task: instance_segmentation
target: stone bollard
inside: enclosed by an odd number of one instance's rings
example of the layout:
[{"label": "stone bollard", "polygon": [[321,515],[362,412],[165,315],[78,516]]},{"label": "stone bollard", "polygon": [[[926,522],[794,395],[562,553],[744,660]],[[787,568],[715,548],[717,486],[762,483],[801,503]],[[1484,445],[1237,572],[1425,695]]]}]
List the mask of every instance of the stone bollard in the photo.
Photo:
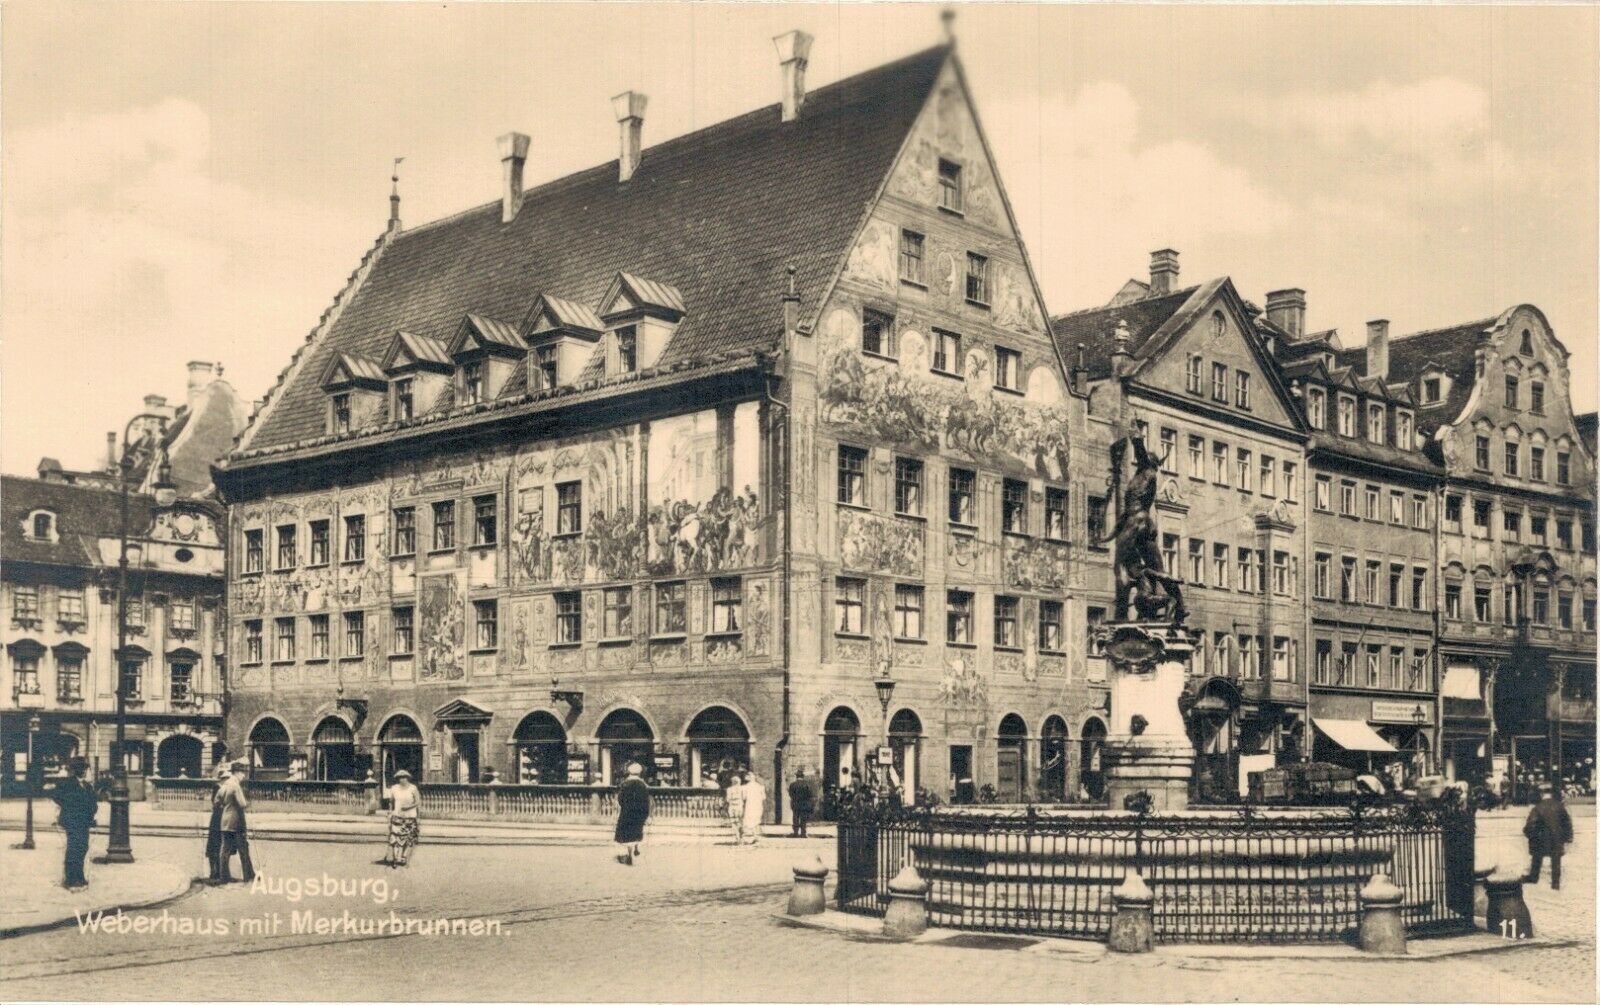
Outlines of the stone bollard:
[{"label": "stone bollard", "polygon": [[1473,918],[1486,918],[1488,909],[1488,897],[1486,887],[1486,883],[1489,877],[1495,871],[1496,866],[1492,864],[1486,867],[1474,869]]},{"label": "stone bollard", "polygon": [[1406,953],[1406,930],[1400,907],[1405,893],[1385,874],[1377,873],[1360,891],[1361,913],[1359,921],[1359,941],[1362,951],[1392,955],[1397,955]]},{"label": "stone bollard", "polygon": [[913,939],[924,933],[928,925],[928,884],[920,877],[913,865],[907,864],[889,883],[890,902],[883,923],[883,935],[900,941]]},{"label": "stone bollard", "polygon": [[1114,911],[1108,938],[1108,951],[1122,953],[1144,953],[1153,950],[1153,893],[1137,872],[1131,870],[1113,893]]},{"label": "stone bollard", "polygon": [[826,906],[824,887],[829,870],[822,862],[819,856],[814,856],[809,860],[793,867],[794,882],[786,912],[789,916],[803,916],[824,913]]},{"label": "stone bollard", "polygon": [[1498,870],[1484,881],[1488,902],[1486,913],[1486,926],[1489,933],[1515,940],[1530,938],[1534,933],[1531,917],[1522,896],[1523,876],[1511,870]]}]

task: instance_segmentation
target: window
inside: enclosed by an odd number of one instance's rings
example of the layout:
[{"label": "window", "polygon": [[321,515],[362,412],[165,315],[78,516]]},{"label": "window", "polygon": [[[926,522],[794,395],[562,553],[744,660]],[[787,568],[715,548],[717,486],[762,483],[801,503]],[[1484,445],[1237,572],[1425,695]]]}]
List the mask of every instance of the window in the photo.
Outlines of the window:
[{"label": "window", "polygon": [[1475,439],[1475,466],[1478,470],[1487,471],[1491,468],[1490,455],[1490,440],[1488,436],[1479,434]]},{"label": "window", "polygon": [[1520,540],[1521,524],[1521,512],[1507,509],[1503,514],[1504,540],[1515,542]]},{"label": "window", "polygon": [[1413,495],[1412,500],[1412,525],[1413,529],[1427,530],[1429,525],[1428,516],[1428,498],[1423,495]]},{"label": "window", "polygon": [[840,578],[835,580],[835,631],[840,634],[857,635],[863,634],[863,625],[865,580]]},{"label": "window", "polygon": [[145,612],[145,600],[143,596],[135,594],[127,597],[126,610],[126,620],[129,625],[142,628],[146,625]]},{"label": "window", "polygon": [[120,667],[120,693],[130,700],[136,700],[142,698],[142,686],[143,664],[142,660],[129,659],[121,662]]},{"label": "window", "polygon": [[1237,582],[1239,591],[1250,593],[1260,592],[1256,574],[1256,566],[1253,549],[1240,547],[1236,553],[1238,572]]},{"label": "window", "polygon": [[1586,596],[1582,603],[1583,630],[1587,632],[1594,632],[1596,627],[1596,600]]},{"label": "window", "polygon": [[1391,490],[1390,495],[1390,508],[1389,519],[1391,524],[1403,526],[1405,522],[1405,497],[1403,492]]},{"label": "window", "polygon": [[1285,460],[1282,465],[1282,497],[1289,502],[1297,502],[1297,463]]},{"label": "window", "polygon": [[191,687],[193,672],[193,664],[186,662],[174,662],[169,665],[169,693],[172,704],[188,704],[191,699]]},{"label": "window", "polygon": [[196,627],[195,610],[195,602],[191,599],[174,598],[171,602],[169,613],[170,627],[177,632],[194,632]]},{"label": "window", "polygon": [[40,512],[33,515],[31,525],[31,538],[37,540],[49,540],[54,537],[54,515],[48,512]]},{"label": "window", "polygon": [[1365,517],[1369,520],[1377,521],[1381,520],[1380,503],[1380,491],[1378,487],[1370,484],[1365,487],[1364,495],[1365,509]]},{"label": "window", "polygon": [[1272,679],[1278,681],[1287,681],[1293,679],[1289,656],[1289,639],[1284,636],[1275,636],[1273,640],[1273,664]]},{"label": "window", "polygon": [[1411,413],[1397,410],[1395,421],[1395,445],[1400,448],[1408,450],[1414,448],[1413,421]]},{"label": "window", "polygon": [[711,632],[715,634],[730,634],[742,631],[742,581],[736,577],[711,580]]},{"label": "window", "polygon": [[351,428],[351,415],[350,398],[348,393],[338,393],[331,396],[331,432],[337,434],[348,433]]},{"label": "window", "polygon": [[1315,429],[1325,428],[1326,420],[1326,394],[1321,388],[1309,388],[1307,394],[1307,412],[1309,425]]},{"label": "window", "polygon": [[329,563],[329,520],[311,520],[309,524],[310,536],[310,551],[309,566],[321,566]]},{"label": "window", "polygon": [[1061,633],[1061,602],[1057,600],[1039,600],[1038,605],[1038,652],[1043,653],[1061,653],[1062,647],[1066,641]]},{"label": "window", "polygon": [[413,608],[409,606],[396,606],[391,610],[392,634],[392,653],[396,655],[407,655],[413,652],[414,641],[413,624]]},{"label": "window", "polygon": [[1528,329],[1524,329],[1521,334],[1519,355],[1532,356],[1533,352],[1531,336],[1531,331]]},{"label": "window", "polygon": [[1261,673],[1260,656],[1257,636],[1247,634],[1239,635],[1240,651],[1240,676],[1244,679],[1260,679]]},{"label": "window", "polygon": [[82,587],[76,588],[61,588],[58,592],[58,621],[65,623],[80,624],[84,622],[86,617],[85,606],[85,594]]},{"label": "window", "polygon": [[903,639],[921,640],[923,636],[924,591],[921,586],[906,584],[896,584],[895,588],[894,631],[895,637]]},{"label": "window", "polygon": [[1536,414],[1544,414],[1544,384],[1539,381],[1531,381],[1530,386],[1530,393],[1529,410]]},{"label": "window", "polygon": [[482,496],[474,499],[474,545],[494,545],[497,541],[498,520],[497,515],[497,501],[495,496]]},{"label": "window", "polygon": [[1338,434],[1347,437],[1355,437],[1355,402],[1354,398],[1341,395],[1338,399],[1337,407],[1338,413]]},{"label": "window", "polygon": [[1488,624],[1492,619],[1492,592],[1490,586],[1476,585],[1474,591],[1474,617],[1477,622]]},{"label": "window", "polygon": [[58,653],[55,658],[57,685],[57,696],[59,701],[79,701],[82,697],[83,657],[73,655],[64,655]]},{"label": "window", "polygon": [[1227,377],[1228,368],[1225,364],[1215,361],[1212,365],[1211,396],[1214,401],[1226,403],[1228,394]]},{"label": "window", "polygon": [[1380,404],[1369,404],[1367,411],[1367,439],[1371,442],[1377,444],[1385,443],[1384,407]]},{"label": "window", "polygon": [[1240,489],[1248,492],[1253,490],[1254,469],[1251,451],[1240,447],[1236,454],[1237,484]]},{"label": "window", "polygon": [[[484,399],[484,364],[480,361],[472,361],[463,366],[463,402],[467,404],[478,403]],[[552,385],[545,384],[544,389]]]},{"label": "window", "polygon": [[364,515],[352,515],[344,517],[344,562],[359,562],[364,560],[366,536]]},{"label": "window", "polygon": [[557,526],[556,531],[558,535],[575,535],[581,533],[583,524],[582,484],[578,480],[557,484]]},{"label": "window", "polygon": [[1461,524],[1463,512],[1463,501],[1460,495],[1446,495],[1445,500],[1445,529],[1458,534],[1461,530]]},{"label": "window", "polygon": [[14,621],[29,622],[38,621],[40,617],[39,604],[39,593],[37,587],[17,585],[12,588],[13,616]]},{"label": "window", "polygon": [[602,639],[624,639],[632,636],[632,587],[620,587],[607,589],[603,592]]},{"label": "window", "polygon": [[1199,355],[1190,355],[1187,360],[1186,377],[1186,388],[1189,393],[1198,395],[1203,393],[1202,385],[1203,379],[1203,361]]},{"label": "window", "polygon": [[261,620],[247,620],[244,624],[245,639],[244,652],[244,662],[251,663],[260,663],[263,659],[263,628]]},{"label": "window", "polygon": [[902,229],[900,238],[899,275],[902,280],[924,285],[924,238],[922,234],[912,231]]},{"label": "window", "polygon": [[1340,662],[1337,668],[1337,678],[1334,684],[1344,686],[1355,684],[1355,667],[1357,655],[1357,646],[1353,643],[1343,643]]},{"label": "window", "polygon": [[1478,536],[1489,537],[1490,526],[1491,504],[1489,500],[1478,499],[1473,501],[1473,522],[1476,531],[1480,532]]},{"label": "window", "polygon": [[1330,511],[1331,507],[1330,495],[1331,491],[1331,480],[1328,476],[1318,475],[1315,481],[1314,507],[1319,511]]},{"label": "window", "polygon": [[1262,455],[1259,462],[1259,492],[1266,497],[1272,497],[1276,495],[1276,461],[1272,456]]},{"label": "window", "polygon": [[959,164],[940,158],[938,166],[940,193],[940,208],[960,213],[963,209],[962,168]]},{"label": "window", "polygon": [[[581,592],[576,591],[565,591],[554,594],[556,616],[555,641],[558,645],[576,644],[582,642]],[[669,586],[657,586],[658,613],[661,608],[663,596],[670,592],[676,599],[680,614],[677,631],[681,631],[682,584],[673,584]]]},{"label": "window", "polygon": [[479,650],[492,650],[498,648],[498,601],[494,599],[473,601],[474,625],[474,647]]},{"label": "window", "polygon": [[1189,538],[1188,543],[1188,561],[1187,580],[1192,584],[1200,586],[1205,585],[1204,566],[1204,540],[1197,538]]},{"label": "window", "polygon": [[416,548],[415,508],[407,507],[395,509],[393,513],[394,526],[393,541],[393,552],[395,556],[405,556],[414,555]]},{"label": "window", "polygon": [[1556,466],[1557,482],[1563,485],[1570,484],[1570,453],[1566,451],[1557,451]]},{"label": "window", "polygon": [[315,614],[308,617],[310,633],[310,650],[307,658],[314,659],[325,659],[329,657],[330,629],[329,616],[325,614]]},{"label": "window", "polygon": [[1021,390],[1020,376],[1021,364],[1021,353],[1011,349],[997,346],[995,350],[996,356],[996,368],[995,387],[1017,391]]},{"label": "window", "polygon": [[1381,686],[1381,649],[1377,646],[1368,646],[1366,654],[1366,687],[1375,688]]},{"label": "window", "polygon": [[1573,627],[1572,610],[1572,594],[1562,590],[1557,596],[1557,622],[1560,628],[1569,630]]},{"label": "window", "polygon": [[950,523],[968,526],[974,525],[974,490],[975,476],[973,472],[965,469],[951,468],[949,472],[949,489],[948,510]]},{"label": "window", "polygon": [[631,373],[636,371],[638,358],[637,351],[637,331],[635,326],[626,326],[618,329],[616,334],[618,354],[618,369],[620,373]]},{"label": "window", "polygon": [[961,356],[960,335],[951,332],[933,329],[933,348],[932,369],[937,372],[956,376],[960,375]]},{"label": "window", "polygon": [[1285,596],[1290,595],[1290,569],[1288,551],[1273,551],[1273,591],[1276,595]]},{"label": "window", "polygon": [[923,463],[918,459],[903,457],[895,457],[895,512],[902,515],[921,516],[923,512]]},{"label": "window", "polygon": [[39,660],[37,655],[19,653],[13,656],[13,695],[37,695],[41,693],[38,664]]},{"label": "window", "polygon": [[995,596],[994,603],[993,643],[998,648],[1016,648],[1018,644],[1017,622],[1018,602],[1016,597]]},{"label": "window", "polygon": [[296,536],[296,527],[291,525],[277,527],[277,556],[276,569],[290,569],[295,566],[297,559]]},{"label": "window", "polygon": [[970,251],[967,255],[967,267],[965,287],[967,301],[984,305],[988,302],[988,258]]},{"label": "window", "polygon": [[1225,589],[1229,586],[1228,546],[1224,543],[1214,543],[1213,548],[1213,580],[1212,585]]},{"label": "window", "polygon": [[1515,409],[1519,407],[1518,396],[1518,378],[1509,374],[1505,378],[1505,407]]},{"label": "window", "polygon": [[295,660],[296,639],[295,618],[289,617],[275,619],[275,637],[274,660],[282,662]]},{"label": "window", "polygon": [[1427,670],[1427,650],[1415,649],[1412,654],[1410,677],[1408,684],[1410,690],[1421,691],[1428,689]]},{"label": "window", "polygon": [[947,627],[946,640],[947,644],[968,645],[972,643],[973,594],[965,591],[947,591]]},{"label": "window", "polygon": [[1347,603],[1357,602],[1356,593],[1356,558],[1344,555],[1341,560],[1340,590],[1339,601]]},{"label": "window", "polygon": [[401,378],[394,381],[395,421],[407,421],[414,417],[415,404],[414,393],[414,382],[412,378]]},{"label": "window", "polygon": [[1548,517],[1543,514],[1535,513],[1530,515],[1529,524],[1529,537],[1531,543],[1547,544]]},{"label": "window", "polygon": [[1419,567],[1414,567],[1412,571],[1411,590],[1411,610],[1420,611],[1427,609],[1426,584],[1427,572]]},{"label": "window", "polygon": [[1103,547],[1107,528],[1107,501],[1105,497],[1091,496],[1086,501],[1086,531],[1091,547]]},{"label": "window", "polygon": [[1318,552],[1314,558],[1314,596],[1321,599],[1330,599],[1331,595],[1332,557],[1330,553]]},{"label": "window", "polygon": [[1005,533],[1024,535],[1028,533],[1027,504],[1028,484],[1022,481],[1013,479],[1004,479],[1002,489],[1002,528]]},{"label": "window", "polygon": [[1045,493],[1045,523],[1044,534],[1047,539],[1061,541],[1067,538],[1067,490],[1060,488],[1046,488]]},{"label": "window", "polygon": [[1368,604],[1381,605],[1383,601],[1380,589],[1381,569],[1381,563],[1375,560],[1370,560],[1366,563],[1365,576],[1365,599]]},{"label": "window", "polygon": [[685,583],[658,583],[654,590],[655,600],[654,633],[658,635],[673,635],[686,633],[687,622],[686,617]]},{"label": "window", "polygon": [[1519,471],[1519,445],[1514,442],[1505,443],[1504,472],[1506,476],[1513,477],[1517,476]]},{"label": "window", "polygon": [[888,314],[868,309],[863,312],[862,335],[862,351],[872,354],[891,358],[897,356],[897,348],[894,337],[894,318]]},{"label": "window", "polygon": [[1437,377],[1430,377],[1423,380],[1423,400],[1425,404],[1431,404],[1439,402],[1442,396],[1442,388],[1441,379]]},{"label": "window", "polygon": [[1595,552],[1595,528],[1592,520],[1584,520],[1581,525],[1583,549],[1588,552]]},{"label": "window", "polygon": [[838,448],[837,499],[839,503],[855,506],[866,506],[865,478],[867,453],[864,449],[842,445]]},{"label": "window", "polygon": [[1506,625],[1513,625],[1517,623],[1520,617],[1521,597],[1521,588],[1508,582],[1502,590],[1503,608],[1503,620]]},{"label": "window", "polygon": [[1190,465],[1190,474],[1192,478],[1201,480],[1205,479],[1204,452],[1204,437],[1192,435],[1188,437],[1188,445]]},{"label": "window", "polygon": [[1445,601],[1445,616],[1452,620],[1460,620],[1462,615],[1461,603],[1462,599],[1460,584],[1452,583],[1446,585],[1444,589]]},{"label": "window", "polygon": [[1326,640],[1318,639],[1315,644],[1316,648],[1314,674],[1314,683],[1321,685],[1326,685],[1330,682],[1331,672],[1331,644]]},{"label": "window", "polygon": [[1216,666],[1216,673],[1223,675],[1234,675],[1238,672],[1233,659],[1234,642],[1233,638],[1229,633],[1217,632],[1214,636],[1214,646]]},{"label": "window", "polygon": [[1557,518],[1556,525],[1556,534],[1558,546],[1565,550],[1571,550],[1573,545],[1572,526],[1571,520],[1567,518]]},{"label": "window", "polygon": [[365,613],[360,611],[343,613],[343,655],[349,657],[358,657],[365,654]]},{"label": "window", "polygon": [[1103,638],[1099,629],[1106,622],[1107,610],[1101,607],[1092,606],[1086,608],[1085,619],[1086,655],[1091,658],[1104,657]]},{"label": "window", "polygon": [[1389,653],[1389,671],[1387,684],[1389,688],[1401,688],[1403,677],[1404,650],[1397,647],[1391,647]]},{"label": "window", "polygon": [[258,529],[244,531],[245,549],[244,573],[249,574],[262,572],[264,567],[264,532]]},{"label": "window", "polygon": [[1243,371],[1237,371],[1235,375],[1235,403],[1237,407],[1247,410],[1251,409],[1250,388],[1250,373]]},{"label": "window", "polygon": [[1219,442],[1214,442],[1212,452],[1213,466],[1213,480],[1217,485],[1225,486],[1229,485],[1229,448],[1227,444]]},{"label": "window", "polygon": [[1342,515],[1353,516],[1357,514],[1356,507],[1355,482],[1344,479],[1341,483],[1341,500],[1340,511]]},{"label": "window", "polygon": [[432,551],[452,551],[455,546],[455,503],[452,499],[432,503],[433,530]]},{"label": "window", "polygon": [[1164,571],[1175,577],[1181,576],[1179,564],[1179,549],[1180,537],[1176,534],[1163,534],[1162,543],[1162,558]]},{"label": "window", "polygon": [[1549,625],[1549,590],[1542,588],[1535,588],[1533,592],[1533,614],[1532,619],[1535,624],[1542,625]]},{"label": "window", "polygon": [[1530,453],[1529,477],[1536,481],[1545,481],[1545,449],[1537,446],[1530,446]]},{"label": "window", "polygon": [[551,344],[538,346],[534,354],[534,364],[535,390],[542,391],[554,390],[558,386],[558,369],[559,365],[557,347]]},{"label": "window", "polygon": [[1402,585],[1404,574],[1404,567],[1397,564],[1390,564],[1388,575],[1388,584],[1387,605],[1392,608],[1398,608],[1402,606]]}]

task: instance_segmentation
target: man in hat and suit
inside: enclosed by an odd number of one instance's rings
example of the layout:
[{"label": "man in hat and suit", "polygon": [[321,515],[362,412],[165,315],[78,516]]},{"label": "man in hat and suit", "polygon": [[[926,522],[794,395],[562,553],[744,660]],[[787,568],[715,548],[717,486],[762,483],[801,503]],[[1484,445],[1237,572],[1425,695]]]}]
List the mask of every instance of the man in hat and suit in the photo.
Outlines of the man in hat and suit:
[{"label": "man in hat and suit", "polygon": [[641,853],[641,844],[646,821],[649,814],[650,795],[643,779],[643,767],[637,762],[630,762],[627,766],[627,776],[618,788],[616,796],[619,811],[613,839],[620,848],[616,858],[619,863],[631,866]]},{"label": "man in hat and suit", "polygon": [[248,883],[254,879],[255,873],[250,856],[247,833],[246,810],[249,804],[243,788],[247,767],[243,761],[234,761],[231,766],[231,776],[220,787],[217,796],[221,809],[219,822],[222,838],[221,858],[218,881],[222,883],[232,882],[230,867],[232,855],[239,854],[243,880]]},{"label": "man in hat and suit", "polygon": [[1546,781],[1540,784],[1540,799],[1530,810],[1523,829],[1528,841],[1531,866],[1526,882],[1537,883],[1540,877],[1542,861],[1548,855],[1551,861],[1551,889],[1560,890],[1561,860],[1565,845],[1572,841],[1573,835],[1570,815],[1551,784]]},{"label": "man in hat and suit", "polygon": [[215,884],[221,880],[223,859],[222,860],[223,841],[221,825],[222,807],[222,790],[231,776],[228,762],[220,762],[217,766],[215,774],[217,787],[213,794],[212,807],[205,850],[208,866],[208,882]]},{"label": "man in hat and suit", "polygon": [[68,765],[69,776],[57,784],[52,797],[59,807],[58,823],[66,833],[66,843],[64,863],[64,886],[74,891],[88,886],[84,870],[85,859],[89,848],[89,833],[97,814],[98,800],[93,789],[84,779],[88,764],[81,758],[72,758]]}]

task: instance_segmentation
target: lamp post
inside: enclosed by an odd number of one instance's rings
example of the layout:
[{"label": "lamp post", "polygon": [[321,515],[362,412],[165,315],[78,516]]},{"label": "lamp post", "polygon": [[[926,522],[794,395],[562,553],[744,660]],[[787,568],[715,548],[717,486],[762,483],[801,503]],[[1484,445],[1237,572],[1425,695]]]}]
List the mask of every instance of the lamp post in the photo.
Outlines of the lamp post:
[{"label": "lamp post", "polygon": [[[1420,753],[1424,739],[1423,728],[1427,721],[1427,714],[1422,703],[1418,702],[1413,709],[1412,718],[1416,731],[1415,738]],[[1419,777],[1427,772],[1429,766],[1426,752],[1424,754],[1419,772]]]},{"label": "lamp post", "polygon": [[896,685],[896,681],[886,673],[875,679],[874,684],[880,704],[882,713],[883,739],[883,747],[890,747],[888,729],[888,710]]},{"label": "lamp post", "polygon": [[[124,670],[127,628],[127,576],[129,545],[129,497],[133,460],[130,448],[131,431],[135,423],[153,419],[159,426],[164,425],[165,417],[155,413],[142,413],[129,420],[124,430],[120,463],[120,517],[118,579],[118,646],[115,654],[117,679],[115,755],[113,761],[113,784],[109,798],[110,808],[109,834],[104,862],[111,864],[133,863],[129,826],[129,792],[127,782],[126,729],[127,676]],[[170,479],[170,469],[164,457],[155,485],[157,505],[170,505],[176,494]]]},{"label": "lamp post", "polygon": [[35,759],[36,738],[41,724],[37,713],[32,713],[28,721],[28,752],[26,776],[26,796],[25,839],[16,847],[23,850],[35,850],[34,823],[34,793],[38,780]]}]

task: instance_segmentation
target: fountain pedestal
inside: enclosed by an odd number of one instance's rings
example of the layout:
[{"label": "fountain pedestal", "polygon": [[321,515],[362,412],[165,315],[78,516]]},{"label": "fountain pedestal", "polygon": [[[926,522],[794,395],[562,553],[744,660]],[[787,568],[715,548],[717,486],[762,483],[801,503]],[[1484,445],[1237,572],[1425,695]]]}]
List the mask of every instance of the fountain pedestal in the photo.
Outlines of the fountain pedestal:
[{"label": "fountain pedestal", "polygon": [[1113,810],[1122,810],[1126,797],[1142,791],[1149,795],[1151,811],[1168,812],[1186,809],[1195,755],[1179,705],[1193,652],[1192,635],[1184,628],[1167,623],[1115,623],[1105,626],[1105,650],[1109,665],[1111,729],[1105,743],[1108,803]]}]

